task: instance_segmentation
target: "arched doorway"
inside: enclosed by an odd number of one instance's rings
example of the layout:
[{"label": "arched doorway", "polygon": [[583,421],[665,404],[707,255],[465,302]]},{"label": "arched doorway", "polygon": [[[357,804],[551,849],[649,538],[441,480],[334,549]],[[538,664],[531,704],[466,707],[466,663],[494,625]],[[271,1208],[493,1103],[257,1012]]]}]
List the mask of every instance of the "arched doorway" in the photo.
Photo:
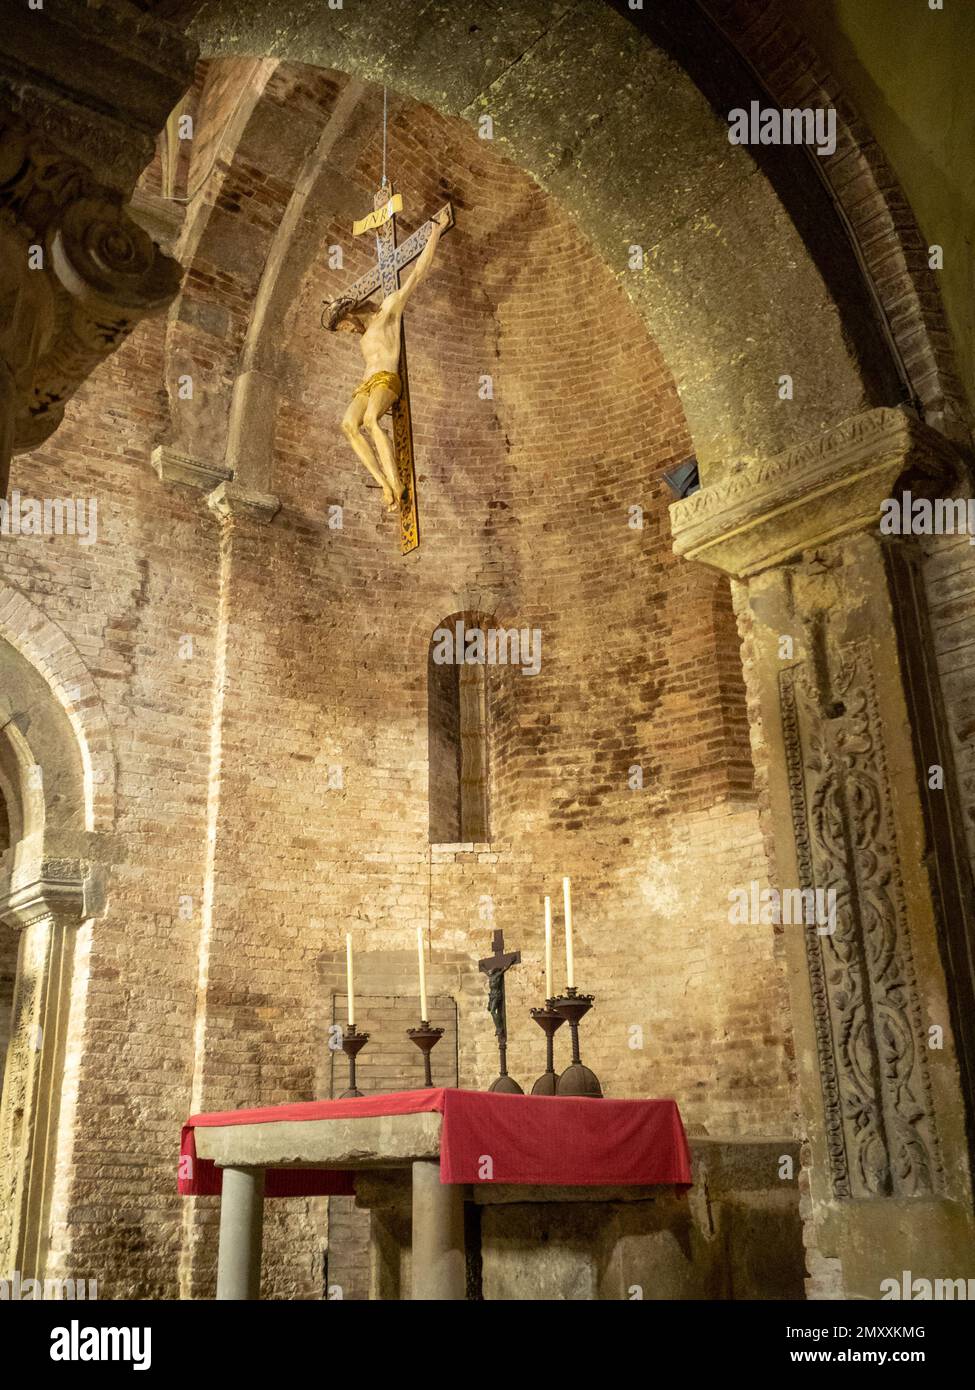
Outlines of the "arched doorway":
[{"label": "arched doorway", "polygon": [[0,718],[0,1038],[5,1056],[0,1114],[0,1241],[5,1276],[18,1270],[22,1279],[43,1277],[58,1147],[58,1126],[76,929],[84,914],[84,782],[81,751],[66,714],[42,676],[14,649],[0,640],[3,691]]}]

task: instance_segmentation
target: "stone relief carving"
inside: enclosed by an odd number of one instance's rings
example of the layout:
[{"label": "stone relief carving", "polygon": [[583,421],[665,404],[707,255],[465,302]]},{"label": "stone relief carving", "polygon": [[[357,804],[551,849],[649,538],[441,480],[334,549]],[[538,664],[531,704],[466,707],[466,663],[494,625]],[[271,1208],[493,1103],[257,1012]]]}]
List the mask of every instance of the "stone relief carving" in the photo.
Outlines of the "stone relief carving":
[{"label": "stone relief carving", "polygon": [[827,658],[831,703],[827,706],[806,667],[792,667],[778,678],[801,887],[832,889],[836,895],[836,931],[830,936],[807,926],[806,945],[826,1120],[826,1140],[833,1191],[840,1198],[916,1195],[940,1191],[943,1171],[923,1041],[924,1034],[906,920],[906,906],[890,812],[891,797],[870,659],[865,647],[854,643]]}]

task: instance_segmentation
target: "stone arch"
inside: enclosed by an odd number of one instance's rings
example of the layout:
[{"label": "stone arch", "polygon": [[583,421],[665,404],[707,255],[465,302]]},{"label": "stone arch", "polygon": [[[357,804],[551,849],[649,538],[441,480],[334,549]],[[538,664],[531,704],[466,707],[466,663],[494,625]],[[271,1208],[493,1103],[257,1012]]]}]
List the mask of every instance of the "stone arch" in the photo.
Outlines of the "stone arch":
[{"label": "stone arch", "polygon": [[[676,378],[706,482],[715,481],[734,460],[771,456],[872,405],[894,403],[904,395],[857,265],[830,201],[801,158],[756,158],[727,142],[727,125],[690,71],[690,36],[665,5],[672,32],[644,35],[607,5],[585,0],[554,16],[529,0],[472,26],[455,8],[441,3],[404,17],[400,6],[367,18],[283,26],[262,7],[211,5],[190,30],[208,54],[262,54],[346,72],[363,81],[394,80],[396,91],[477,125],[481,115],[492,116],[496,145],[567,209],[613,270],[658,340]],[[775,382],[801,355],[814,360],[787,411],[777,401]],[[606,111],[598,86],[602,69],[618,72],[620,100]],[[605,155],[610,147],[642,152],[629,179]],[[630,271],[626,255],[635,243],[646,251],[642,271]],[[772,311],[777,296],[789,305],[786,313]]]},{"label": "stone arch", "polygon": [[[19,655],[43,680],[53,701],[60,708],[76,741],[83,774],[82,790],[83,820],[85,831],[107,831],[114,825],[115,807],[116,764],[111,731],[98,688],[81,654],[69,636],[22,592],[9,587],[0,608],[0,662],[6,675],[12,657]],[[54,719],[52,714],[44,712],[45,723]],[[57,766],[62,767],[63,752],[58,755]],[[45,711],[41,701],[37,708]]]},{"label": "stone arch", "polygon": [[913,395],[927,422],[963,444],[971,438],[971,419],[956,368],[938,281],[929,264],[927,244],[884,154],[838,81],[806,38],[782,0],[700,0],[705,11],[753,72],[775,102],[782,106],[807,106],[812,99],[830,104],[837,112],[837,149],[833,155],[814,161],[838,204],[885,317]]}]

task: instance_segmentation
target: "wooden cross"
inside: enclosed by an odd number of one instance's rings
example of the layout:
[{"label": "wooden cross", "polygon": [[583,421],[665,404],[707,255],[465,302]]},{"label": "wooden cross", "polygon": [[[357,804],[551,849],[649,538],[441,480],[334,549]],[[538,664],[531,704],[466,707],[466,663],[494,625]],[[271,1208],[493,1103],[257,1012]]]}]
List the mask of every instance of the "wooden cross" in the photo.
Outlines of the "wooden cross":
[{"label": "wooden cross", "polygon": [[[368,230],[376,229],[377,264],[340,296],[353,299],[356,305],[365,301],[378,289],[384,299],[398,289],[400,272],[420,255],[433,229],[432,221],[426,222],[397,248],[395,214],[402,204],[398,196],[394,196],[392,186],[388,183],[375,192],[374,215],[364,220]],[[401,552],[405,554],[417,548],[419,543],[419,526],[405,333],[405,325],[401,331],[398,373],[402,384],[402,393],[392,409],[394,455],[403,491],[400,503]],[[449,214],[444,232],[454,225],[452,206],[448,203],[440,211]]]}]

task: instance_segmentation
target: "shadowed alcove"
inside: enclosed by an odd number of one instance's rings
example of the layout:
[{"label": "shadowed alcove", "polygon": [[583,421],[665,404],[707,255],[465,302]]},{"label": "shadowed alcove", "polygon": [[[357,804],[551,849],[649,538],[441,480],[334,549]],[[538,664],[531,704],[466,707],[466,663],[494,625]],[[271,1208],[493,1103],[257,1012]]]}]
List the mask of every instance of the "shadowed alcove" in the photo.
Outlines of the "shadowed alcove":
[{"label": "shadowed alcove", "polygon": [[[428,715],[430,843],[481,842],[490,841],[490,777],[492,700],[491,695],[491,669],[485,660],[465,660],[465,647],[454,639],[455,632],[486,631],[494,625],[490,616],[470,612],[453,614],[439,623],[431,638],[428,660]],[[448,646],[452,660],[442,659]]]}]

